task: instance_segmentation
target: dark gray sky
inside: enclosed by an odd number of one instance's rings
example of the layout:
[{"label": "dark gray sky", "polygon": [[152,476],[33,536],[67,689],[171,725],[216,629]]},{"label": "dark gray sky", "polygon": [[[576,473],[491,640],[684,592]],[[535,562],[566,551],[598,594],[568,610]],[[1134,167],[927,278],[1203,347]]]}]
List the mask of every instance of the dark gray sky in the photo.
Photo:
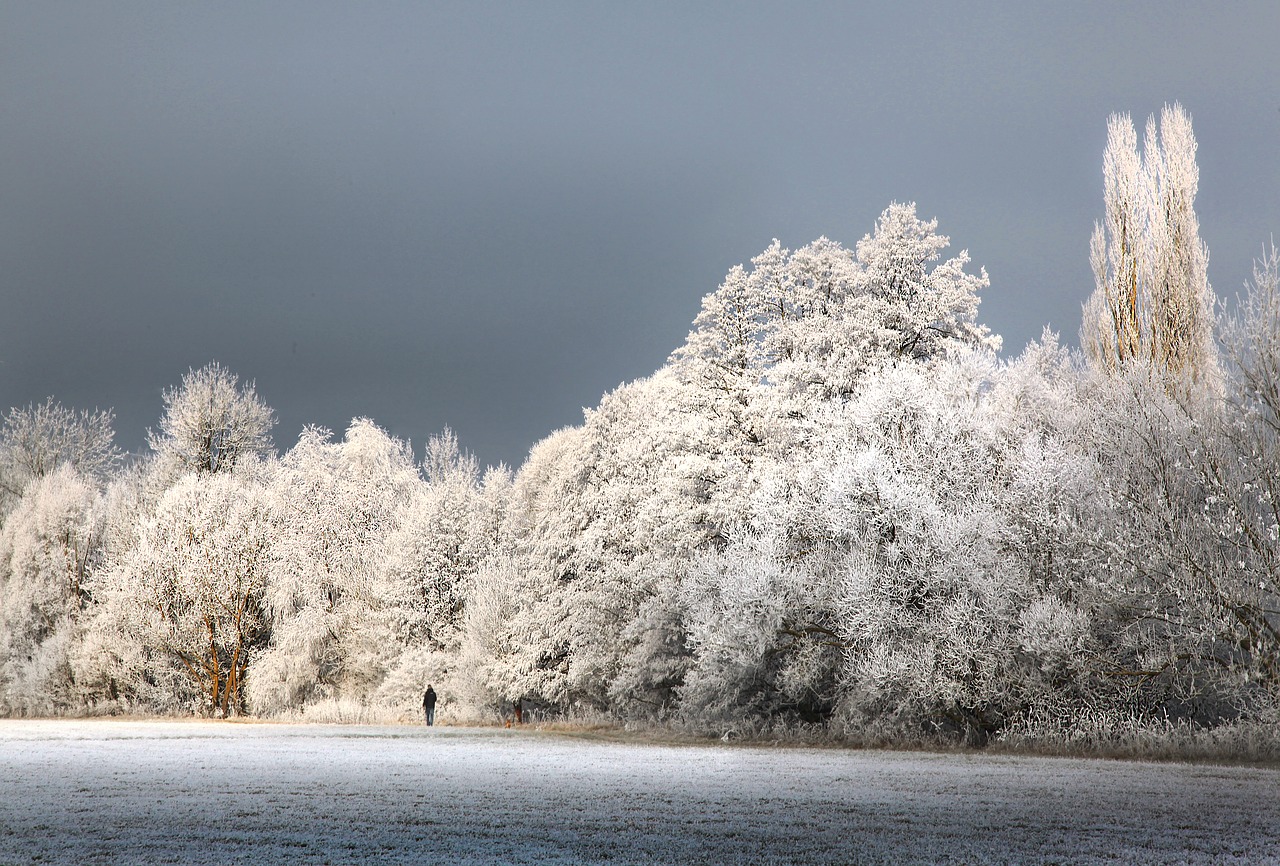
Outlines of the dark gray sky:
[{"label": "dark gray sky", "polygon": [[161,391],[214,358],[255,383],[279,416],[276,445],[287,449],[307,422],[343,431],[352,416],[366,415],[418,446],[448,424],[483,462],[519,464],[532,442],[580,417],[608,388],[652,372],[684,338],[702,296],[776,237],[792,248],[823,234],[852,246],[891,200],[912,201],[992,276],[980,315],[1015,354],[1048,323],[1075,342],[1081,303],[1092,289],[1087,238],[1101,211],[1101,157],[1108,113],[1127,109],[1139,121],[1176,99],[1192,114],[1201,154],[1199,214],[1215,289],[1233,297],[1280,221],[1280,2],[879,3],[115,3],[0,1],[0,410],[53,396],[74,408],[115,407],[120,444],[138,450],[161,412]]}]

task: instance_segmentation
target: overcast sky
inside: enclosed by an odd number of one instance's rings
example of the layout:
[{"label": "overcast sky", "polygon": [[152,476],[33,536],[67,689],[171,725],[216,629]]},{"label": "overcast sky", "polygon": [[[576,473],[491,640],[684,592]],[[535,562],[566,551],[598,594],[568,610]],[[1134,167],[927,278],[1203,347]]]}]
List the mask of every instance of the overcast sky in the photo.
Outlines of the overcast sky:
[{"label": "overcast sky", "polygon": [[280,418],[274,440],[287,449],[308,422],[343,431],[353,416],[368,416],[417,446],[448,424],[483,462],[518,464],[535,440],[571,423],[618,383],[651,374],[685,337],[702,296],[776,237],[792,248],[824,235],[852,246],[891,201],[911,201],[991,276],[980,314],[1015,354],[1048,323],[1075,343],[1082,302],[1092,289],[1087,240],[1101,210],[1101,159],[1108,113],[1129,110],[1138,122],[1175,99],[1191,112],[1200,148],[1199,215],[1215,289],[1233,297],[1280,222],[1280,3],[616,3],[114,3],[0,1],[0,410],[53,396],[74,408],[114,407],[120,445],[139,450],[161,413],[161,391],[214,358],[256,385]]}]

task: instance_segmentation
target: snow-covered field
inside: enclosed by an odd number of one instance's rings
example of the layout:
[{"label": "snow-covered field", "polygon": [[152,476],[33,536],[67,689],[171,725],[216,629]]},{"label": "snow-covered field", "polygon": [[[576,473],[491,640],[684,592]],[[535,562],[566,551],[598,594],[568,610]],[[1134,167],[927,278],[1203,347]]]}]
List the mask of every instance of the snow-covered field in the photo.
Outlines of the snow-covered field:
[{"label": "snow-covered field", "polygon": [[0,864],[19,863],[557,863],[1280,863],[1280,770],[1042,758],[720,746],[631,745],[520,730],[103,721],[0,721]]}]

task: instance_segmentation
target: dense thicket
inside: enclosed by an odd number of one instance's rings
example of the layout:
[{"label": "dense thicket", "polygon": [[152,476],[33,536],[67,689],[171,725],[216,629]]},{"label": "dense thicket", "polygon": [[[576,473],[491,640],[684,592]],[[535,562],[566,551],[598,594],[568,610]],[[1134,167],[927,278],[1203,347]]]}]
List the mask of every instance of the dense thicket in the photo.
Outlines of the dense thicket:
[{"label": "dense thicket", "polygon": [[891,204],[852,250],[825,238],[793,251],[776,242],[705,297],[687,340],[655,374],[608,393],[581,423],[538,442],[519,471],[482,470],[448,432],[427,442],[424,460],[370,421],[357,418],[341,439],[313,427],[280,456],[271,449],[272,414],[249,386],[218,365],[191,372],[166,397],[153,452],[125,468],[111,444],[110,417],[45,406],[12,411],[0,439],[0,713],[112,711],[301,714],[342,701],[411,713],[428,681],[455,715],[496,716],[518,701],[543,714],[580,710],[726,729],[796,723],[889,736],[940,731],[978,743],[1013,725],[1062,723],[1088,713],[1167,716],[1209,725],[1276,703],[1280,692],[1280,269],[1274,250],[1212,339],[1204,250],[1191,206],[1196,186],[1190,120],[1176,107],[1151,124],[1141,159],[1128,118],[1113,118],[1106,162],[1106,218],[1094,238],[1097,291],[1084,312],[1084,360],[1049,333],[1007,360],[976,314],[986,278],[909,204]]}]

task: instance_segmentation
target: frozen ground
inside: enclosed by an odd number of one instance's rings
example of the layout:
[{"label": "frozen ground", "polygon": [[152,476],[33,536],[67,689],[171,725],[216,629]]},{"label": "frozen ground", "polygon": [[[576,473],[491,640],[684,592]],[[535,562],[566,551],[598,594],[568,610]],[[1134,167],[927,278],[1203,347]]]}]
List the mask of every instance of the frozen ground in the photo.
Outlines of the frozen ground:
[{"label": "frozen ground", "polygon": [[613,863],[1280,863],[1280,770],[972,755],[617,744],[521,731],[446,728],[255,725],[188,722],[0,722],[0,863],[334,863]]}]

